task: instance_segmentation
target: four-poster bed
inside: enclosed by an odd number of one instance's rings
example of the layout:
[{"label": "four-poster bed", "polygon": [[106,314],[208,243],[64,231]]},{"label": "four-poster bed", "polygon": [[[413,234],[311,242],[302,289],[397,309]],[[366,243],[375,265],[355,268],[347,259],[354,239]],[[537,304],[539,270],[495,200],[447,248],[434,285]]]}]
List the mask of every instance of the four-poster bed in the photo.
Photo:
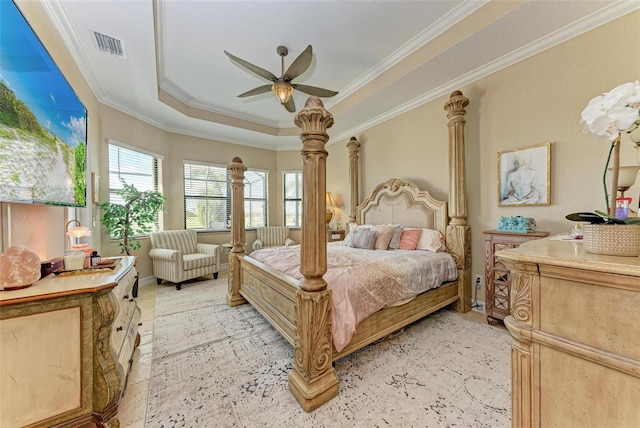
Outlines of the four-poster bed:
[{"label": "four-poster bed", "polygon": [[294,120],[301,129],[304,197],[302,219],[302,236],[300,248],[300,279],[295,279],[245,255],[243,172],[247,170],[240,158],[234,158],[228,168],[231,177],[232,205],[232,247],[229,257],[229,278],[227,303],[232,306],[250,302],[294,347],[294,365],[289,377],[289,388],[305,411],[312,411],[338,394],[338,380],[331,362],[365,346],[449,304],[456,311],[465,312],[470,309],[471,293],[471,273],[470,229],[467,223],[464,147],[464,113],[469,100],[456,90],[446,103],[449,131],[450,194],[448,203],[437,200],[408,181],[392,179],[381,184],[358,206],[358,143],[354,137],[348,143],[351,182],[350,219],[361,224],[398,223],[405,226],[435,229],[445,235],[447,252],[452,256],[458,271],[457,280],[421,294],[403,305],[386,307],[363,320],[349,343],[338,353],[332,340],[332,295],[323,276],[327,271],[327,250],[325,216],[326,166],[328,136],[325,130],[333,124],[333,118],[318,98],[312,96]]}]

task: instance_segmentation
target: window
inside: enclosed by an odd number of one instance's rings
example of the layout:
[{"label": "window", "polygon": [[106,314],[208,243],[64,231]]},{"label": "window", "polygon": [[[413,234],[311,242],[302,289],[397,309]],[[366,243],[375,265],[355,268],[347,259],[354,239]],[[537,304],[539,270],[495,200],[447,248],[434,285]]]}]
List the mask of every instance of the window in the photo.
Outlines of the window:
[{"label": "window", "polygon": [[[231,201],[231,195],[230,178],[226,167],[203,164],[192,162],[184,162],[184,193],[185,227],[187,229],[226,231],[230,229]],[[267,225],[267,172],[263,171],[249,170],[245,172],[244,188],[245,206],[245,228],[253,228]]]},{"label": "window", "polygon": [[301,227],[302,207],[302,172],[283,172],[284,198],[284,218],[285,226],[297,228]]},{"label": "window", "polygon": [[[161,164],[162,158],[159,156],[109,143],[109,202],[116,204],[123,204],[124,202],[120,196],[115,192],[122,188],[122,181],[135,186],[138,191],[161,191],[159,186],[161,173]],[[158,214],[154,222],[153,231],[161,230],[162,216]]]}]

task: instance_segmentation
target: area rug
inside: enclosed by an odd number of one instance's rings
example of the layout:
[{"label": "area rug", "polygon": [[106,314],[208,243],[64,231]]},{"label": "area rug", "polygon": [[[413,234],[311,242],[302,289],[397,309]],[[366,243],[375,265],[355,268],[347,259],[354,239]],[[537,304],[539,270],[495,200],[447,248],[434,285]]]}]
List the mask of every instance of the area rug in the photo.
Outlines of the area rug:
[{"label": "area rug", "polygon": [[288,374],[292,368],[293,349],[249,304],[233,308],[225,304],[226,278],[204,280],[185,284],[180,292],[169,286],[160,288],[157,293],[152,359],[146,427],[484,427],[510,427],[510,336],[506,330],[477,322],[451,311],[441,310],[396,333],[336,362],[335,367],[339,380],[338,396],[311,413],[305,413],[288,390]]}]

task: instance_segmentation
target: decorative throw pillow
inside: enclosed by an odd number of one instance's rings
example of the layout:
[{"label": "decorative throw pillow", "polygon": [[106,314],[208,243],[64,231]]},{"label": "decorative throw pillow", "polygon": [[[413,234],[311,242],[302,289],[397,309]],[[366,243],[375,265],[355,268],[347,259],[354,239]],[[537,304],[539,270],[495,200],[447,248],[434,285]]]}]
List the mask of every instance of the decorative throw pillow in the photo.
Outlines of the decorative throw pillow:
[{"label": "decorative throw pillow", "polygon": [[423,229],[415,228],[404,228],[401,234],[400,242],[398,248],[398,249],[411,250],[415,250],[421,234]]},{"label": "decorative throw pillow", "polygon": [[393,236],[390,242],[389,243],[388,249],[398,249],[402,232],[403,228],[401,225],[387,225],[395,227],[395,231]]},{"label": "decorative throw pillow", "polygon": [[444,236],[439,231],[431,229],[423,228],[418,242],[416,248],[418,250],[425,250],[435,252],[447,250],[446,249]]},{"label": "decorative throw pillow", "polygon": [[376,240],[377,233],[374,231],[367,228],[356,228],[352,233],[352,238],[349,246],[356,248],[366,249],[373,250]]},{"label": "decorative throw pillow", "polygon": [[347,230],[348,232],[343,242],[344,247],[345,246],[351,246],[353,235],[352,233],[357,229],[362,226],[354,222],[350,222],[352,223],[348,223]]},{"label": "decorative throw pillow", "polygon": [[351,232],[359,227],[360,225],[355,222],[351,222],[347,224],[347,231],[350,232]]},{"label": "decorative throw pillow", "polygon": [[375,225],[371,226],[371,230],[375,231],[377,234],[376,241],[374,245],[374,250],[387,250],[390,242],[395,232],[396,228],[392,226],[382,225]]}]

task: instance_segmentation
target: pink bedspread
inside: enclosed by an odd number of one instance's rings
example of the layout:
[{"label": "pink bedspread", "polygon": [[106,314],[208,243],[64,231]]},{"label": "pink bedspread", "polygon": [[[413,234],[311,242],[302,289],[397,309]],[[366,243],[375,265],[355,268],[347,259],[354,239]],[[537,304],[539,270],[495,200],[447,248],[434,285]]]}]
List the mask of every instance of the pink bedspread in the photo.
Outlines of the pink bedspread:
[{"label": "pink bedspread", "polygon": [[[335,348],[339,352],[350,342],[359,322],[380,309],[413,297],[428,290],[439,287],[442,283],[456,280],[458,273],[454,260],[449,254],[440,252],[396,250],[386,251],[357,249],[341,245],[341,243],[329,243],[327,255],[328,270],[324,277],[332,293],[333,311],[332,334]],[[279,271],[299,280],[303,278],[300,272],[300,245],[295,246],[266,248],[250,253],[251,257]]]}]

